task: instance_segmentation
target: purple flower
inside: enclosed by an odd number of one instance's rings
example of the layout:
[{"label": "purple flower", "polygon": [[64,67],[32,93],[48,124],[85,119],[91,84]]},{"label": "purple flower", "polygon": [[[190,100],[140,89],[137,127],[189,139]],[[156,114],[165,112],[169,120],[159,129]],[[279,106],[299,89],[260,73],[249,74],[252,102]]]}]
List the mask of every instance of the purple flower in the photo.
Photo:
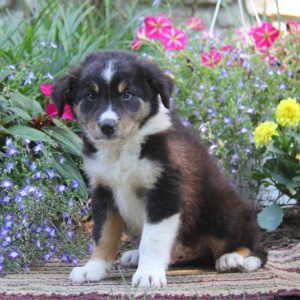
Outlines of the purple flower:
[{"label": "purple flower", "polygon": [[78,181],[74,179],[72,182],[71,186],[74,190],[75,189],[79,188],[80,185]]},{"label": "purple flower", "polygon": [[53,169],[47,169],[46,171],[49,177],[50,178],[54,178],[55,177],[55,173]]},{"label": "purple flower", "polygon": [[38,164],[34,161],[30,163],[29,167],[30,171],[34,171],[38,166]]},{"label": "purple flower", "polygon": [[194,104],[194,102],[191,98],[187,98],[185,101],[186,104],[189,105],[189,106]]},{"label": "purple flower", "polygon": [[68,240],[72,240],[72,239],[74,235],[73,231],[69,230],[66,232],[66,235],[68,239]]},{"label": "purple flower", "polygon": [[17,192],[21,197],[25,197],[29,195],[29,188],[28,186],[24,186],[24,187],[18,190]]},{"label": "purple flower", "polygon": [[13,140],[11,138],[7,137],[6,137],[5,141],[5,145],[8,147],[10,147],[14,145]]},{"label": "purple flower", "polygon": [[282,90],[284,90],[288,88],[288,85],[287,84],[283,82],[284,83],[281,83],[279,88]]},{"label": "purple flower", "polygon": [[5,178],[1,183],[0,185],[2,188],[9,189],[13,186],[13,181],[8,178]]},{"label": "purple flower", "polygon": [[223,119],[224,123],[227,124],[231,123],[231,119],[227,116],[226,115]]},{"label": "purple flower", "polygon": [[3,204],[9,204],[11,200],[11,197],[7,195],[2,195],[4,196],[0,199],[0,203]]},{"label": "purple flower", "polygon": [[12,241],[10,237],[9,236],[5,236],[2,240],[2,246],[5,248],[9,246],[10,244],[11,246]]},{"label": "purple flower", "polygon": [[18,249],[14,247],[12,247],[10,251],[7,253],[7,257],[13,260],[20,256],[20,253]]},{"label": "purple flower", "polygon": [[199,131],[203,133],[207,132],[208,129],[206,123],[205,125],[204,123],[199,126]]},{"label": "purple flower", "polygon": [[252,108],[250,106],[247,110],[247,113],[252,114],[256,113],[254,112],[256,111]]},{"label": "purple flower", "polygon": [[26,137],[23,141],[23,142],[25,145],[29,145],[31,142],[31,140],[27,138]]},{"label": "purple flower", "polygon": [[71,257],[68,253],[64,252],[61,256],[60,258],[61,262],[68,263],[72,262],[72,258]]},{"label": "purple flower", "polygon": [[12,171],[14,167],[14,163],[12,161],[8,160],[5,164],[5,168],[7,172],[7,173],[11,173],[11,171]]},{"label": "purple flower", "polygon": [[39,199],[43,198],[43,194],[41,190],[38,188],[36,188],[33,194],[34,194],[35,198],[39,200]]},{"label": "purple flower", "polygon": [[19,230],[15,235],[16,239],[20,239],[22,236],[22,234]]},{"label": "purple flower", "polygon": [[74,200],[73,199],[69,199],[68,204],[69,207],[74,207]]},{"label": "purple flower", "polygon": [[24,84],[25,86],[32,83],[32,81],[35,77],[34,72],[30,71],[29,74],[28,72],[25,78]]},{"label": "purple flower", "polygon": [[77,266],[79,261],[77,256],[73,256],[72,258],[72,262],[74,266]]},{"label": "purple flower", "polygon": [[44,149],[44,147],[42,143],[38,142],[37,143],[36,145],[33,149],[33,150],[35,153],[36,154],[43,151]]},{"label": "purple flower", "polygon": [[217,149],[217,145],[216,144],[212,144],[209,148],[209,152],[210,154],[214,154],[215,150]]},{"label": "purple flower", "polygon": [[248,132],[249,131],[248,128],[243,127],[240,131],[240,132],[244,134]]},{"label": "purple flower", "polygon": [[53,252],[49,252],[44,255],[44,259],[45,261],[49,261],[53,258],[54,254]]},{"label": "purple flower", "polygon": [[221,71],[220,78],[224,78],[228,76],[228,71],[224,68],[222,68]]},{"label": "purple flower", "polygon": [[209,89],[209,91],[213,91],[216,90],[216,85],[212,85]]},{"label": "purple flower", "polygon": [[7,153],[7,155],[11,157],[11,156],[15,156],[18,152],[18,150],[12,147],[9,147],[6,153]]},{"label": "purple flower", "polygon": [[57,184],[56,186],[56,190],[58,193],[62,193],[66,191],[66,186],[62,184]]},{"label": "purple flower", "polygon": [[43,178],[42,177],[42,172],[41,171],[37,171],[37,172],[33,174],[32,178],[36,180],[39,179]]},{"label": "purple flower", "polygon": [[41,248],[41,243],[39,239],[36,239],[34,242],[34,243],[36,247],[37,248]]},{"label": "purple flower", "polygon": [[61,156],[60,157],[59,162],[61,163],[59,164],[64,164],[65,162],[65,157]]}]

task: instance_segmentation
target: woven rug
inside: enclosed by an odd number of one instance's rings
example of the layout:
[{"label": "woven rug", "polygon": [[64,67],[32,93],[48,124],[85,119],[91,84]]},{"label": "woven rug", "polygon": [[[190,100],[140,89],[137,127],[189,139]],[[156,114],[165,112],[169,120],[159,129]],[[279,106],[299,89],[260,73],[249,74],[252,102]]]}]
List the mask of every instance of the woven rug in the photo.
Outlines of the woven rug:
[{"label": "woven rug", "polygon": [[300,299],[300,243],[288,247],[269,251],[268,262],[264,268],[252,273],[236,273],[218,274],[214,270],[200,269],[169,269],[168,274],[168,288],[144,291],[130,286],[130,282],[134,269],[120,269],[117,264],[106,280],[96,283],[88,283],[81,285],[71,285],[68,279],[71,267],[58,261],[54,261],[44,266],[33,269],[27,274],[15,274],[0,278],[0,299],[119,299],[133,299],[137,298],[144,299]]}]

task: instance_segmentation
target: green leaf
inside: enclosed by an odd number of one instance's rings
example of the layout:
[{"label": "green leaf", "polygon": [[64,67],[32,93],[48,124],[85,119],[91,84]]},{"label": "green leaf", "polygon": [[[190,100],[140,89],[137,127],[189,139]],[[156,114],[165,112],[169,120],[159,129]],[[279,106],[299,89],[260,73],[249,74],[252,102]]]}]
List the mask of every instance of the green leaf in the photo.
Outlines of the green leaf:
[{"label": "green leaf", "polygon": [[282,222],[283,218],[283,211],[281,207],[275,204],[270,205],[272,206],[266,207],[259,213],[257,217],[258,223],[260,227],[267,230],[268,231],[272,231],[276,229]]},{"label": "green leaf", "polygon": [[79,191],[84,198],[87,198],[88,194],[87,188],[85,183],[81,174],[77,168],[75,168],[76,165],[71,163],[67,158],[64,164],[59,163],[60,157],[54,153],[53,158],[53,167],[56,171],[59,174],[64,178],[76,179],[80,184]]},{"label": "green leaf", "polygon": [[36,115],[39,113],[44,113],[44,111],[39,103],[35,100],[25,96],[17,92],[10,92],[9,95],[11,99],[13,106],[17,107],[23,110],[32,115]]},{"label": "green leaf", "polygon": [[31,117],[28,113],[21,109],[16,107],[12,108],[9,109],[9,110],[19,117],[23,119],[23,120],[30,121],[31,121],[32,118]]},{"label": "green leaf", "polygon": [[51,138],[41,131],[38,130],[27,126],[21,125],[15,125],[8,128],[7,127],[7,131],[11,133],[13,135],[24,138],[29,138],[30,140],[37,141],[47,142],[54,146],[55,144],[51,139]]},{"label": "green leaf", "polygon": [[43,128],[43,131],[56,140],[63,150],[75,155],[80,156],[81,154],[82,142],[80,138],[73,132],[68,128],[66,127],[52,127],[50,128]]}]

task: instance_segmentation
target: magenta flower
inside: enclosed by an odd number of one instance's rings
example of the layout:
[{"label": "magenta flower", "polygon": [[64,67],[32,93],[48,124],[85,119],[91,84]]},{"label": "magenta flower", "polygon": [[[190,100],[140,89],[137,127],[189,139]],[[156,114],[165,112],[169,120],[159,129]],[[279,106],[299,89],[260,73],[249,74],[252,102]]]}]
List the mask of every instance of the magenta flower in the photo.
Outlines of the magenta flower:
[{"label": "magenta flower", "polygon": [[260,50],[258,51],[264,52],[273,45],[275,41],[278,37],[280,33],[280,31],[275,28],[274,28],[272,24],[267,22],[263,22],[261,26],[253,26],[250,31],[249,33],[253,38],[255,42],[255,46]]},{"label": "magenta flower", "polygon": [[[45,110],[48,116],[50,117],[54,117],[58,115],[58,111],[54,103],[49,102],[46,106],[46,108]],[[74,120],[73,114],[72,113],[71,106],[68,104],[66,104],[64,108],[64,112],[63,113],[62,118],[68,120]]]},{"label": "magenta flower", "polygon": [[139,50],[142,44],[142,41],[136,38],[136,39],[131,42],[131,49],[136,51]]},{"label": "magenta flower", "polygon": [[191,30],[197,31],[202,30],[204,27],[204,21],[196,17],[190,17],[188,20],[188,28],[193,29]]},{"label": "magenta flower", "polygon": [[41,85],[40,83],[40,87],[41,91],[45,96],[50,97],[52,92],[53,86],[53,84],[46,84],[42,83]]},{"label": "magenta flower", "polygon": [[148,38],[153,39],[162,39],[163,34],[167,29],[171,29],[172,27],[171,19],[163,15],[158,15],[160,16],[150,16],[146,17],[144,21],[145,27],[145,32]]},{"label": "magenta flower", "polygon": [[173,49],[177,50],[181,50],[185,48],[187,44],[187,36],[185,32],[181,30],[175,28],[171,28],[165,30],[162,36],[162,41],[163,45],[166,50],[173,50]]},{"label": "magenta flower", "polygon": [[224,52],[231,52],[234,48],[234,46],[230,44],[227,44],[223,46],[223,48],[222,46],[220,50]]},{"label": "magenta flower", "polygon": [[[54,117],[58,115],[58,111],[54,103],[49,102],[46,106],[46,108],[45,110],[48,116],[50,117]],[[40,86],[41,91],[45,96],[50,97],[51,97],[53,86],[53,84],[47,84],[42,83]],[[64,111],[62,117],[64,119],[70,120],[74,120],[74,118],[72,114],[71,108],[69,104],[66,104],[64,108]]]},{"label": "magenta flower", "polygon": [[214,67],[221,61],[222,57],[220,52],[214,49],[209,52],[205,52],[201,54],[201,63],[205,66],[210,67]]}]

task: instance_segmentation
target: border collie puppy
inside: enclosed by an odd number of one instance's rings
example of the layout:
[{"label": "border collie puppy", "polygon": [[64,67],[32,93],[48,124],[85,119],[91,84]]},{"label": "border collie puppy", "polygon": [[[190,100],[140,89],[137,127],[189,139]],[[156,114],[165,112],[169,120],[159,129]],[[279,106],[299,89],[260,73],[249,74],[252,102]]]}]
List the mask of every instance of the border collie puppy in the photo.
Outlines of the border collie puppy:
[{"label": "border collie puppy", "polygon": [[201,259],[211,252],[217,272],[242,271],[255,271],[265,263],[266,254],[260,244],[255,212],[249,201],[243,199],[234,189],[219,171],[213,158],[209,155],[205,146],[191,128],[183,127],[174,109],[170,108],[170,99],[173,83],[154,63],[143,58],[123,51],[101,51],[90,55],[77,67],[71,67],[68,74],[58,79],[54,84],[53,98],[61,115],[66,103],[70,104],[77,120],[82,126],[84,143],[83,154],[85,171],[89,178],[92,189],[92,206],[94,223],[93,234],[93,251],[90,261],[83,266],[74,268],[70,275],[70,280],[75,283],[82,283],[86,281],[99,281],[106,277],[117,255],[121,236],[124,229],[131,234],[141,236],[138,249],[125,252],[120,259],[123,266],[138,266],[132,280],[132,285],[138,287],[162,287],[166,285],[166,268],[173,263],[184,263]]}]

